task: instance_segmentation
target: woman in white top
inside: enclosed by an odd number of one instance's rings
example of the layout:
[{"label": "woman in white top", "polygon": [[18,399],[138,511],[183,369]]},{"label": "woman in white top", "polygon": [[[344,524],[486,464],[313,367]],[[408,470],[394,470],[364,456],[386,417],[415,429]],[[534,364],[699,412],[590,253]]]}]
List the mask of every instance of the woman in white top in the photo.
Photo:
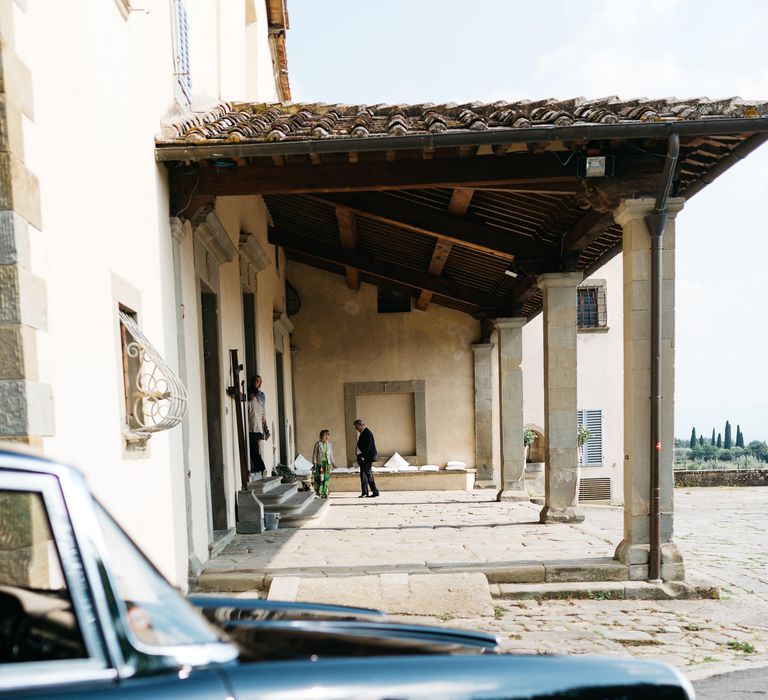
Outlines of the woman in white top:
[{"label": "woman in white top", "polygon": [[322,498],[328,498],[329,486],[332,470],[335,466],[333,455],[332,443],[330,441],[330,431],[326,429],[320,431],[319,438],[314,447],[312,460],[313,464],[313,483],[316,494]]}]

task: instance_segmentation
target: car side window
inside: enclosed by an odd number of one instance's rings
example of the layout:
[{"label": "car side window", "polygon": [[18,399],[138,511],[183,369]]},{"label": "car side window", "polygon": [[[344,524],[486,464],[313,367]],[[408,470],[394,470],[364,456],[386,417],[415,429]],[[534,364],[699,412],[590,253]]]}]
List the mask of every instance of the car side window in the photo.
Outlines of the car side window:
[{"label": "car side window", "polygon": [[52,661],[87,658],[88,654],[75,615],[42,495],[36,492],[0,490],[0,664],[42,661]]}]

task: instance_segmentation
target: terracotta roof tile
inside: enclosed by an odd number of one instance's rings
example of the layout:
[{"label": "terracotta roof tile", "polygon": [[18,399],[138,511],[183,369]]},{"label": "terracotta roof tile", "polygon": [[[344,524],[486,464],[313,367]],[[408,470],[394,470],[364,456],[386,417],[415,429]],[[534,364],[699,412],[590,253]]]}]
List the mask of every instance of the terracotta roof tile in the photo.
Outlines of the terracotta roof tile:
[{"label": "terracotta roof tile", "polygon": [[713,100],[707,98],[650,100],[645,98],[622,100],[616,96],[592,100],[577,99],[462,104],[360,105],[309,103],[220,103],[203,112],[186,115],[166,123],[158,143],[213,142],[261,142],[282,140],[303,141],[318,139],[366,138],[468,131],[521,129],[536,126],[566,127],[581,124],[607,124],[704,120],[723,118],[750,118],[768,116],[768,101],[749,102],[736,98]]}]

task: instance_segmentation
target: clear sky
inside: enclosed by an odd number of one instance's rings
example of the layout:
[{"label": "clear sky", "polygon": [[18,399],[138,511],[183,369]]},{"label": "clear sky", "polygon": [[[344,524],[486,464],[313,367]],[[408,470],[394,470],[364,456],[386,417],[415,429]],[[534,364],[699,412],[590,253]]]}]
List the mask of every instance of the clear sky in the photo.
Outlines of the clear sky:
[{"label": "clear sky", "polygon": [[[456,102],[585,97],[732,97],[768,100],[768,2],[758,0],[656,0],[551,0],[545,3],[498,0],[289,0],[288,62],[294,100],[372,104],[389,103]],[[692,426],[709,437],[713,427],[722,433],[726,419],[741,425],[746,441],[768,438],[768,225],[765,203],[768,198],[768,144],[693,198],[677,218],[676,435],[687,438]]]}]

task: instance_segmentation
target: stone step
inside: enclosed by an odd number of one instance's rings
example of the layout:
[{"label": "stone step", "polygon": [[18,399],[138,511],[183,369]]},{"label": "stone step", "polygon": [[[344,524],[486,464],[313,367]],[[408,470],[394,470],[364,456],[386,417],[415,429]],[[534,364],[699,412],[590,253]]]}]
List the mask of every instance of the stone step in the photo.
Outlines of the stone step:
[{"label": "stone step", "polygon": [[309,508],[313,501],[326,502],[324,499],[319,499],[312,491],[308,492],[294,492],[287,498],[279,502],[264,503],[265,513],[278,513],[280,516],[280,526],[283,526],[283,522],[300,515]]},{"label": "stone step", "polygon": [[678,582],[651,583],[646,581],[597,581],[591,582],[547,583],[529,584],[502,583],[489,585],[491,595],[494,599],[509,600],[566,600],[570,599],[609,600],[661,600],[684,599],[719,599],[719,589],[711,584]]},{"label": "stone step", "polygon": [[279,523],[279,527],[284,528],[298,528],[310,523],[315,523],[325,516],[329,510],[330,506],[327,500],[314,497],[308,501],[308,505],[299,512],[294,514],[281,515]]},{"label": "stone step", "polygon": [[298,492],[299,484],[295,483],[281,484],[265,493],[259,494],[255,494],[258,499],[263,503],[265,510],[283,504],[289,500]]},{"label": "stone step", "polygon": [[262,495],[270,492],[282,485],[282,477],[278,476],[266,476],[259,480],[249,482],[248,489],[254,492],[260,500]]}]

